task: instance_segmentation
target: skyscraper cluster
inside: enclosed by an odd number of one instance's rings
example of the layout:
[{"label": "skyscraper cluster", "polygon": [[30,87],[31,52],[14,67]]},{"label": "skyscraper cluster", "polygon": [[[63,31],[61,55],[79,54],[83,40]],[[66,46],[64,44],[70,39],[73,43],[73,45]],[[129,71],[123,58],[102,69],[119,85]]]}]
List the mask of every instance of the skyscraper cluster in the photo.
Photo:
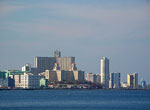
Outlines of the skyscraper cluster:
[{"label": "skyscraper cluster", "polygon": [[[110,88],[114,89],[118,89],[122,87],[123,88],[135,89],[138,88],[138,73],[127,74],[127,83],[121,83],[121,76],[120,72],[110,72],[109,67],[110,69],[109,60],[107,57],[104,57],[100,59],[100,74],[96,74],[90,73],[87,74],[87,81],[93,82],[95,83],[99,83],[103,86],[102,87],[107,89]],[[142,84],[144,85],[143,88],[145,85],[145,83],[144,80]]]}]

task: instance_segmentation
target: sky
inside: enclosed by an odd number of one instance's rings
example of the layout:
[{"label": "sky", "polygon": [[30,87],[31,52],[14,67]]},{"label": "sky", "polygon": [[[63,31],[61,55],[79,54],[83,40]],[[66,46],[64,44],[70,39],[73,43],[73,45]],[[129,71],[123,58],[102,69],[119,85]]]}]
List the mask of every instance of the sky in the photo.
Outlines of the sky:
[{"label": "sky", "polygon": [[84,70],[85,72],[100,73],[100,58],[104,57],[108,57],[110,61],[110,72],[121,72],[121,81],[126,81],[126,77],[127,73],[138,72],[139,76],[139,81],[143,78],[150,84],[150,16],[150,0],[43,0],[0,0],[0,70],[13,69],[19,69],[27,63],[31,63],[32,66],[34,66],[34,56],[44,56],[48,57],[53,56],[53,51],[58,50],[62,52],[62,56],[75,56],[77,66],[79,70]]}]

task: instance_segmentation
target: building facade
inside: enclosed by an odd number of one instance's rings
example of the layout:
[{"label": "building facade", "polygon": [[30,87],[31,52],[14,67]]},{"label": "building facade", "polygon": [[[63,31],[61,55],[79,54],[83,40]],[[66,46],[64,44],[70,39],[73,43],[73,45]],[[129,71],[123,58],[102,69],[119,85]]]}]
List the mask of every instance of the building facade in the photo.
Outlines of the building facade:
[{"label": "building facade", "polygon": [[69,71],[72,67],[72,63],[75,63],[75,57],[57,57],[56,60],[59,64],[61,70],[64,70]]},{"label": "building facade", "polygon": [[[54,53],[54,57],[35,57],[34,62],[34,67],[31,68],[31,71],[32,73],[38,75],[36,74],[41,73],[45,71],[46,70],[53,70],[53,68],[55,64],[55,63],[59,63],[60,70],[70,71],[69,70],[71,69],[72,63],[75,63],[75,57],[61,57],[61,52],[59,51],[55,51]],[[24,70],[23,68],[25,68],[24,66],[22,69]]]},{"label": "building facade", "polygon": [[138,86],[138,73],[133,73],[131,74],[127,74],[127,86],[132,89],[136,89]]},{"label": "building facade", "polygon": [[101,83],[104,88],[109,88],[109,59],[107,57],[103,57],[100,61],[101,65]]},{"label": "building facade", "polygon": [[79,70],[75,69],[74,71],[74,68],[77,68],[73,66],[75,66],[75,64],[72,64],[73,67],[70,67],[73,69],[70,70],[61,70],[58,63],[55,63],[55,65],[53,69],[54,70],[47,70],[39,75],[46,77],[44,78],[48,79],[49,83],[60,81],[76,81],[74,80],[80,81],[84,81],[84,71]]},{"label": "building facade", "polygon": [[110,74],[110,81],[109,88],[112,88],[119,89],[121,84],[120,83],[120,73],[114,72]]},{"label": "building facade", "polygon": [[[45,70],[47,70],[47,69],[52,70],[56,61],[56,58],[55,57],[35,57],[34,64],[35,64],[35,68],[33,69],[32,70],[36,72],[37,71],[37,73],[41,73],[41,72],[44,72]],[[36,68],[36,69],[35,69]]]},{"label": "building facade", "polygon": [[141,81],[141,86],[144,90],[146,87],[146,81],[143,79],[141,79],[140,83]]},{"label": "building facade", "polygon": [[96,74],[91,73],[87,73],[87,81],[94,83],[96,83],[97,77],[96,79]]},{"label": "building facade", "polygon": [[0,88],[8,88],[8,78],[5,79],[1,78],[0,79]]},{"label": "building facade", "polygon": [[100,74],[87,73],[87,81],[95,83],[101,83],[100,79],[101,80],[100,78]]},{"label": "building facade", "polygon": [[10,78],[14,79],[15,83],[15,88],[30,88],[28,89],[40,88],[40,76],[27,73],[22,74],[24,75],[9,75]]}]

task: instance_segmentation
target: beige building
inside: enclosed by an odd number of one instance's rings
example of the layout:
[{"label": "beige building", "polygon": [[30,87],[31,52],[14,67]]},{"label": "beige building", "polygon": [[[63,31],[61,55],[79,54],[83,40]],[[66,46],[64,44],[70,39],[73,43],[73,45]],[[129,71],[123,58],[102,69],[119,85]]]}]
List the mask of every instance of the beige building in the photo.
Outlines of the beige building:
[{"label": "beige building", "polygon": [[100,79],[101,80],[100,78],[100,74],[87,73],[87,81],[89,81],[95,83],[101,83]]},{"label": "beige building", "polygon": [[64,81],[73,81],[77,80],[80,81],[84,81],[84,71],[78,71],[76,67],[75,68],[75,64],[73,62],[71,69],[67,71],[65,70],[61,70],[58,63],[55,63],[53,70],[47,70],[44,72],[39,75],[41,75],[45,76],[45,78],[49,80],[49,82]]},{"label": "beige building", "polygon": [[134,73],[130,74],[127,74],[127,86],[130,88],[134,88],[134,89],[138,87],[138,73]]}]

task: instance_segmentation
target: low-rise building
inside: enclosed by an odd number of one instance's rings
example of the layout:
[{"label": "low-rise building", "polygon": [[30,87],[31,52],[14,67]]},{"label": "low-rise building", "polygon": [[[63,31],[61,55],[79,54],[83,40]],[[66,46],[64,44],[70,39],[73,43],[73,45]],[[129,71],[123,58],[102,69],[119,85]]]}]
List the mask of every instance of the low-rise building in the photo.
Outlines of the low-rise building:
[{"label": "low-rise building", "polygon": [[48,87],[48,79],[42,78],[40,80],[40,87]]},{"label": "low-rise building", "polygon": [[121,87],[123,88],[127,88],[127,82],[121,82]]},{"label": "low-rise building", "polygon": [[1,78],[0,79],[0,88],[8,88],[8,78],[5,79]]},{"label": "low-rise building", "polygon": [[10,78],[14,79],[15,83],[15,88],[30,88],[28,89],[33,88],[40,88],[40,76],[31,74],[29,73],[25,73],[22,75],[9,75]]},{"label": "low-rise building", "polygon": [[101,83],[101,78],[100,74],[87,73],[87,81],[95,83]]},{"label": "low-rise building", "polygon": [[143,79],[141,79],[141,86],[144,90],[146,87],[146,81]]}]

